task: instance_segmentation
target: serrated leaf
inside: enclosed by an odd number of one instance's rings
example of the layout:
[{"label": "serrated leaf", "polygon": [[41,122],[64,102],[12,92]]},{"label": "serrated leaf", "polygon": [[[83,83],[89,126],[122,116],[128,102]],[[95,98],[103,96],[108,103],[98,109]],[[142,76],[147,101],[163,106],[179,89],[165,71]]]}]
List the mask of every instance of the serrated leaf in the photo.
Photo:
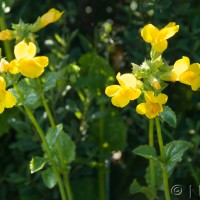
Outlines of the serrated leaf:
[{"label": "serrated leaf", "polygon": [[168,170],[169,173],[171,173],[173,169],[177,164],[179,162],[182,160],[182,157],[185,151],[190,147],[190,143],[185,141],[181,141],[180,140],[176,141],[173,141],[169,143],[164,147],[165,151],[166,159],[166,163]]},{"label": "serrated leaf", "polygon": [[156,198],[156,194],[149,188],[144,186],[142,186],[138,183],[136,179],[134,179],[131,185],[129,190],[130,192],[130,194],[142,193],[146,196],[148,200],[154,200]]},{"label": "serrated leaf", "polygon": [[148,145],[142,145],[136,148],[132,151],[134,154],[142,156],[142,157],[156,161],[158,161],[158,157],[157,157],[155,148],[151,147]]},{"label": "serrated leaf", "polygon": [[160,113],[160,116],[163,121],[167,122],[170,126],[174,128],[176,127],[176,123],[177,121],[176,116],[174,112],[171,108],[167,106],[163,106],[163,112]]},{"label": "serrated leaf", "polygon": [[45,185],[47,187],[50,189],[54,187],[57,183],[57,179],[55,174],[53,170],[50,168],[46,169],[46,170],[42,172],[42,178]]},{"label": "serrated leaf", "polygon": [[30,162],[30,167],[31,173],[34,173],[40,170],[44,167],[46,163],[46,159],[42,157],[33,157],[31,161]]}]

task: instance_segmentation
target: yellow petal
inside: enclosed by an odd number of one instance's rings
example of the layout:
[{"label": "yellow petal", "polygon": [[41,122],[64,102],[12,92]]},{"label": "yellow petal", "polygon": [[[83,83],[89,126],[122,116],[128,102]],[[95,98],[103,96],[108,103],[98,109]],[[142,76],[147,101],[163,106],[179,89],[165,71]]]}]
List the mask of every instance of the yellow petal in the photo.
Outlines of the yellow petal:
[{"label": "yellow petal", "polygon": [[6,61],[3,57],[0,62],[0,72],[7,72],[9,68],[9,63],[10,62]]},{"label": "yellow petal", "polygon": [[168,45],[168,44],[167,40],[163,39],[159,40],[155,40],[157,41],[154,43],[152,43],[152,48],[157,52],[161,52],[165,51]]},{"label": "yellow petal", "polygon": [[117,107],[121,107],[121,108],[126,106],[130,101],[130,100],[126,95],[125,96],[123,91],[122,91],[120,92],[119,92],[115,95],[112,97],[111,101],[113,105]]},{"label": "yellow petal", "polygon": [[8,91],[6,91],[6,93],[4,101],[4,105],[6,108],[10,108],[14,106],[16,103],[16,99],[14,95]]},{"label": "yellow petal", "polygon": [[139,103],[141,104],[137,105],[136,110],[137,113],[142,115],[146,114],[147,110],[147,103]]},{"label": "yellow petal", "polygon": [[160,30],[159,37],[164,38],[162,39],[167,39],[171,38],[174,34],[178,32],[179,28],[179,25],[175,25],[177,24],[173,22],[170,22],[169,24],[164,27],[164,28]]},{"label": "yellow petal", "polygon": [[138,98],[141,94],[141,91],[139,89],[127,88],[129,89],[124,89],[125,94],[130,100],[134,100]]},{"label": "yellow petal", "polygon": [[135,88],[136,86],[136,79],[134,75],[130,73],[127,73],[122,75],[119,73],[118,73],[116,78],[117,78],[118,81],[121,86],[126,87],[130,87]]},{"label": "yellow petal", "polygon": [[9,71],[11,74],[15,74],[19,73],[19,65],[17,61],[18,60],[12,60],[9,64]]},{"label": "yellow petal", "polygon": [[156,97],[157,101],[157,103],[161,104],[165,104],[167,102],[168,98],[168,96],[164,94],[160,93],[162,94],[160,94]]},{"label": "yellow petal", "polygon": [[0,114],[3,113],[4,109],[4,107],[0,102]]},{"label": "yellow petal", "polygon": [[34,61],[33,59],[24,59],[20,61],[19,64],[19,70],[22,74],[23,75],[29,78],[35,78],[40,76],[44,71],[44,67],[42,67],[35,62]]},{"label": "yellow petal", "polygon": [[[6,88],[6,83],[3,77],[0,76],[0,88],[1,90],[5,90]],[[1,96],[3,95],[1,94],[0,94]],[[0,100],[1,100],[1,99],[0,98]]]},{"label": "yellow petal", "polygon": [[42,16],[40,20],[41,20],[41,24],[43,27],[47,25],[56,21],[62,16],[63,12],[61,12],[53,8],[51,9],[46,13]]},{"label": "yellow petal", "polygon": [[176,80],[178,81],[180,77],[180,75],[188,69],[190,65],[190,61],[188,57],[183,56],[182,59],[177,60],[174,65],[174,67],[172,71],[173,72],[177,75],[177,79]]},{"label": "yellow petal", "polygon": [[145,26],[144,27],[141,32],[141,35],[145,42],[150,43],[156,42],[155,41],[158,35],[159,31],[159,29],[151,24],[149,24]]},{"label": "yellow petal", "polygon": [[197,77],[193,79],[195,80],[192,81],[192,85],[191,86],[193,91],[197,91],[200,87],[200,76]]},{"label": "yellow petal", "polygon": [[49,62],[48,57],[44,56],[38,56],[34,58],[33,59],[35,63],[36,61],[37,65],[40,65],[42,67],[46,67],[47,66]]},{"label": "yellow petal", "polygon": [[195,76],[194,72],[190,71],[187,71],[182,74],[181,75],[179,81],[182,83],[189,85],[191,85],[193,80],[195,77]]},{"label": "yellow petal", "polygon": [[155,103],[156,102],[155,98],[154,93],[153,91],[149,91],[145,92],[144,96],[145,100],[147,103],[150,103],[154,102]]},{"label": "yellow petal", "polygon": [[36,53],[36,47],[34,43],[30,42],[28,44],[24,41],[21,41],[21,42],[16,45],[15,45],[14,49],[14,53],[17,60],[19,60],[23,58],[30,59],[34,57]]},{"label": "yellow petal", "polygon": [[194,63],[192,64],[191,64],[188,70],[193,71],[196,75],[199,74],[200,74],[200,64],[198,63]]},{"label": "yellow petal", "polygon": [[121,86],[117,85],[112,85],[107,87],[106,86],[105,93],[106,95],[110,97],[115,96],[113,95],[117,95],[115,94],[120,91],[122,88]]}]

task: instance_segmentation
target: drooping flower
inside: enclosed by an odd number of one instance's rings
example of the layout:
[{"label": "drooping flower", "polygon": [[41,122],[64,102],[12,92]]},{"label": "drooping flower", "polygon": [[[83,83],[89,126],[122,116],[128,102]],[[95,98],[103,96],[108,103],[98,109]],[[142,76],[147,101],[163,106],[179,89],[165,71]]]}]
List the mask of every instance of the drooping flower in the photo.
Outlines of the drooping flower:
[{"label": "drooping flower", "polygon": [[6,90],[6,83],[3,77],[0,77],[0,113],[2,113],[3,112],[5,108],[9,108],[13,107],[16,103],[16,99],[14,95],[11,92],[7,91]]},{"label": "drooping flower", "polygon": [[10,72],[11,74],[15,74],[20,73],[25,76],[29,78],[34,78],[38,77],[44,72],[44,68],[48,65],[48,57],[44,56],[39,56],[35,57],[36,53],[36,47],[34,43],[30,42],[28,44],[24,41],[21,41],[21,42],[14,46],[14,52],[16,59],[12,60],[9,64],[4,58],[1,59],[0,64],[0,72]]},{"label": "drooping flower", "polygon": [[46,13],[37,19],[37,20],[33,25],[31,29],[34,33],[35,32],[43,28],[48,25],[48,24],[53,23],[60,19],[61,15],[62,17],[63,12],[61,12],[53,8],[51,9]]},{"label": "drooping flower", "polygon": [[145,115],[150,119],[154,118],[160,114],[163,110],[163,109],[162,105],[166,103],[167,102],[168,96],[162,93],[157,96],[155,96],[153,91],[149,91],[145,93],[144,96],[146,102],[144,103],[140,103],[136,108],[136,112],[142,115]]},{"label": "drooping flower", "polygon": [[114,106],[119,107],[123,107],[127,105],[131,100],[135,100],[136,99],[140,96],[141,92],[137,85],[137,80],[133,74],[129,73],[123,74],[122,76],[119,72],[116,77],[119,83],[119,85],[112,85],[107,87],[105,91],[106,95],[110,97],[111,97],[111,101]]},{"label": "drooping flower", "polygon": [[160,30],[158,28],[151,24],[146,24],[148,25],[144,26],[141,32],[141,37],[146,41],[144,42],[151,43],[153,49],[157,52],[162,52],[167,48],[168,44],[167,39],[171,38],[179,29],[179,25],[175,25],[177,24],[174,22],[170,22],[170,23]]}]

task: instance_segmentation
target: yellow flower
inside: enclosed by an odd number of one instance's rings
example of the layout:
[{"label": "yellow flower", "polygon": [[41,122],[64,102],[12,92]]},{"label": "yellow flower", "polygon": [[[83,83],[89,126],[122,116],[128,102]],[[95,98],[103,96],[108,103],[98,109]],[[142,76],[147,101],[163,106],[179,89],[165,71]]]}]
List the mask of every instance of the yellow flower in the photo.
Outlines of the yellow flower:
[{"label": "yellow flower", "polygon": [[1,31],[0,34],[0,40],[10,40],[14,39],[14,35],[13,32],[15,31],[11,31],[6,29],[6,30]]},{"label": "yellow flower", "polygon": [[179,29],[179,25],[175,25],[177,24],[173,22],[170,22],[169,24],[160,30],[158,28],[151,24],[147,24],[146,27],[145,25],[141,32],[141,35],[145,41],[145,42],[150,43],[151,43],[153,49],[157,52],[162,52],[167,48],[168,44],[167,39],[168,39],[174,35]]},{"label": "yellow flower", "polygon": [[183,72],[180,76],[180,80],[179,80],[180,82],[191,86],[192,90],[195,91],[199,89],[200,87],[200,64],[198,63],[194,63],[190,65],[187,70]]},{"label": "yellow flower", "polygon": [[49,24],[55,22],[60,19],[61,15],[62,17],[63,12],[61,12],[53,8],[51,9],[46,13],[37,19],[37,21],[33,24],[32,29],[33,32],[35,32],[43,28]]},{"label": "yellow flower", "polygon": [[164,73],[161,77],[163,80],[168,81],[174,81],[172,82],[178,81],[185,84],[190,85],[193,91],[195,91],[199,89],[200,87],[200,64],[198,63],[196,63],[190,64],[190,59],[187,57],[183,56],[183,57],[175,62],[172,70],[169,72]]},{"label": "yellow flower", "polygon": [[16,99],[14,95],[8,91],[6,91],[6,83],[3,77],[0,77],[0,112],[1,114],[4,110],[4,108],[9,108],[13,107],[16,103]]},{"label": "yellow flower", "polygon": [[113,85],[109,86],[106,88],[105,92],[107,96],[112,97],[111,101],[114,106],[119,107],[123,107],[127,105],[131,100],[135,100],[136,99],[140,96],[141,92],[140,90],[137,86],[137,80],[133,74],[129,73],[123,74],[122,76],[119,72],[116,77],[120,85]]},{"label": "yellow flower", "polygon": [[144,94],[144,97],[146,101],[146,103],[140,103],[136,108],[136,112],[142,115],[145,115],[150,119],[154,118],[159,115],[159,113],[163,111],[163,109],[162,105],[166,103],[168,98],[168,96],[162,93],[157,96],[154,96],[154,92],[153,91],[149,91]]},{"label": "yellow flower", "polygon": [[167,81],[173,81],[171,82],[179,81],[181,74],[186,71],[189,67],[190,65],[190,61],[188,57],[183,56],[182,59],[180,59],[175,62],[173,67],[171,71],[170,72],[166,72],[161,75],[161,79]]},{"label": "yellow flower", "polygon": [[35,78],[41,75],[44,71],[44,66],[45,68],[48,64],[48,57],[44,56],[41,56],[35,57],[36,53],[36,47],[34,43],[30,42],[28,44],[24,41],[21,42],[14,46],[14,52],[16,59],[10,62],[9,65],[10,66],[3,65],[7,67],[4,67],[5,70],[3,71],[8,71],[13,74],[20,73],[25,76],[29,78]]}]

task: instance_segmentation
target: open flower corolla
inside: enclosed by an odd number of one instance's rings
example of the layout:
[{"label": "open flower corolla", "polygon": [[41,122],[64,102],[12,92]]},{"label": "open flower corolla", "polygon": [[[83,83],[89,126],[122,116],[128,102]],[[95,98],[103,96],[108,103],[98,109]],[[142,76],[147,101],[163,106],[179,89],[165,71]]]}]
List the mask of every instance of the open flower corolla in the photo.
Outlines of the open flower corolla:
[{"label": "open flower corolla", "polygon": [[142,115],[145,115],[150,119],[154,118],[160,114],[163,110],[163,109],[162,105],[166,103],[168,98],[168,96],[162,93],[161,93],[157,96],[155,96],[153,91],[149,91],[145,93],[144,96],[146,102],[144,103],[140,103],[136,108],[136,112]]},{"label": "open flower corolla", "polygon": [[165,26],[165,27],[160,30],[158,28],[151,24],[148,24],[144,26],[141,32],[141,35],[142,37],[145,41],[146,42],[151,44],[153,49],[157,52],[164,52],[168,45],[167,39],[171,38],[179,29],[179,25],[175,25],[177,24],[174,22],[170,22],[170,23]]},{"label": "open flower corolla", "polygon": [[131,100],[135,100],[136,99],[141,95],[141,91],[138,87],[137,84],[137,80],[133,74],[129,73],[123,74],[122,76],[119,72],[116,77],[119,83],[119,85],[112,85],[107,87],[105,91],[106,95],[110,97],[111,97],[111,101],[114,106],[119,107],[125,107]]}]

